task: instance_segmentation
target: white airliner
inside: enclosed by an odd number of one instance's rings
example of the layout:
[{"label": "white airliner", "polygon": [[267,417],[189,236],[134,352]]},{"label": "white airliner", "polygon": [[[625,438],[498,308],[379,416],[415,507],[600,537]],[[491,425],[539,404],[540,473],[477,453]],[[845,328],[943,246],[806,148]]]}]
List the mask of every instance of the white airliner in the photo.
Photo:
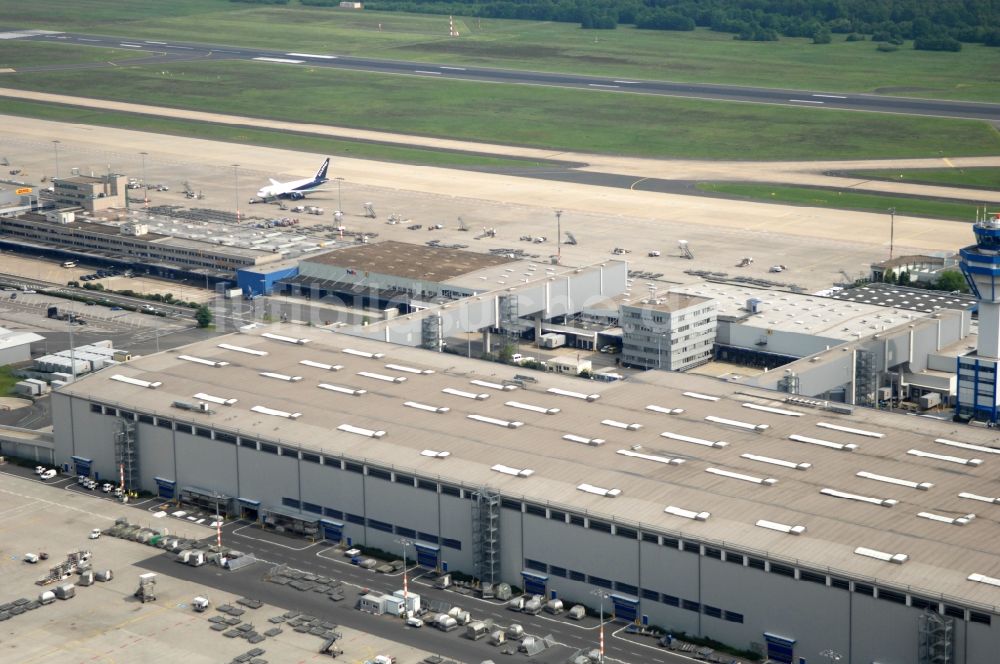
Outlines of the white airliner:
[{"label": "white airliner", "polygon": [[313,178],[302,179],[283,183],[270,178],[270,185],[262,187],[257,193],[257,197],[264,201],[283,198],[295,200],[301,200],[308,193],[314,193],[318,191],[325,191],[318,188],[328,181],[327,174],[330,158],[327,158],[317,172]]}]

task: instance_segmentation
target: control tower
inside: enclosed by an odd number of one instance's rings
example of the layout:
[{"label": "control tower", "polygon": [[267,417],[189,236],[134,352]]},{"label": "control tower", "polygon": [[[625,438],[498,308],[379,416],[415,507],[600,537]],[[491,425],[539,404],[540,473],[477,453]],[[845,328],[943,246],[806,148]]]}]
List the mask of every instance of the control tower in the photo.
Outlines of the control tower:
[{"label": "control tower", "polygon": [[977,218],[973,228],[977,243],[960,250],[960,266],[973,294],[978,300],[979,332],[976,353],[958,358],[958,399],[956,415],[963,419],[974,419],[996,425],[1000,409],[1000,391],[998,387],[997,370],[1000,363],[1000,213],[988,213],[984,210],[981,218]]}]

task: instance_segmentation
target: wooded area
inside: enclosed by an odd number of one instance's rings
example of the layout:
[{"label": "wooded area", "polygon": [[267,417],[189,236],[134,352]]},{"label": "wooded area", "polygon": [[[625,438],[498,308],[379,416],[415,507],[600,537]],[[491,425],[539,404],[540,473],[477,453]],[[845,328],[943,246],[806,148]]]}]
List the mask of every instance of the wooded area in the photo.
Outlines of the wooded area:
[{"label": "wooded area", "polygon": [[[834,34],[846,34],[851,41],[870,39],[890,47],[912,39],[916,49],[958,51],[963,42],[1000,46],[1000,3],[995,0],[368,0],[364,6],[370,10],[444,14],[467,16],[579,23],[584,29],[615,29],[619,24],[633,25],[640,29],[688,31],[700,27],[734,35],[735,40],[772,41],[784,36],[812,38],[815,43],[828,43]],[[340,0],[299,0],[303,6],[338,6]],[[288,0],[232,0],[238,2],[269,4],[287,4]]]}]

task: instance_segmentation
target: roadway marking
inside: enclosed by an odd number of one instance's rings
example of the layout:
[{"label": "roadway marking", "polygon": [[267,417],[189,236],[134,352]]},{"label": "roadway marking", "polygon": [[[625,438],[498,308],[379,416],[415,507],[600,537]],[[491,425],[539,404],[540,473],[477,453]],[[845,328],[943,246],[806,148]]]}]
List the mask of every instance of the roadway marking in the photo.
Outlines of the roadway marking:
[{"label": "roadway marking", "polygon": [[243,534],[238,531],[252,527],[252,524],[248,524],[232,531],[232,533],[241,537],[257,541],[295,551],[303,551],[319,545],[318,541],[303,547],[294,547],[282,544],[266,539]]},{"label": "roadway marking", "polygon": [[415,70],[415,73],[421,74],[436,75],[441,75],[441,72],[424,70]]},{"label": "roadway marking", "polygon": [[818,104],[823,104],[826,102],[820,101],[812,100],[790,99],[789,98],[789,102],[797,103]]},{"label": "roadway marking", "polygon": [[143,48],[143,46],[138,44],[137,44],[120,43],[119,46],[123,47],[136,48]]},{"label": "roadway marking", "polygon": [[252,60],[260,61],[278,63],[297,64],[301,64],[305,62],[303,60],[299,60],[279,58],[265,57],[256,57]]},{"label": "roadway marking", "polygon": [[592,83],[587,85],[590,87],[600,88],[615,89],[620,88],[620,85],[597,84]]},{"label": "roadway marking", "polygon": [[315,58],[322,59],[337,59],[337,56],[322,55],[305,53],[287,53],[286,55],[293,57]]},{"label": "roadway marking", "polygon": [[466,71],[466,68],[461,67],[447,66],[441,66],[438,68],[448,70],[462,71]]},{"label": "roadway marking", "polygon": [[636,186],[637,185],[651,178],[648,177],[644,177],[632,183],[629,188],[632,191],[634,191]]},{"label": "roadway marking", "polygon": [[847,99],[847,97],[845,96],[826,94],[812,94],[813,97],[827,98],[836,99]]}]

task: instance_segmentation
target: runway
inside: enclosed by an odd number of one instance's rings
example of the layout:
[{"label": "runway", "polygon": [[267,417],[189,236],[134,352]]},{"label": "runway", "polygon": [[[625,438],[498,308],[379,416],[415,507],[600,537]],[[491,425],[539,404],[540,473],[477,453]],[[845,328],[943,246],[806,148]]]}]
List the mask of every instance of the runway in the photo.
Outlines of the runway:
[{"label": "runway", "polygon": [[[149,63],[197,59],[254,61],[273,65],[318,67],[449,80],[458,80],[568,88],[615,94],[643,94],[702,100],[778,105],[803,108],[857,111],[1000,122],[1000,104],[896,97],[828,91],[812,91],[618,78],[452,65],[448,66],[417,62],[355,57],[326,53],[308,53],[293,51],[279,51],[250,47],[169,41],[133,40],[116,37],[66,32],[39,34],[26,30],[20,39],[47,42],[61,42],[107,48],[128,49],[150,54],[137,63]],[[112,66],[107,63],[47,65],[17,68],[21,72]]]}]

